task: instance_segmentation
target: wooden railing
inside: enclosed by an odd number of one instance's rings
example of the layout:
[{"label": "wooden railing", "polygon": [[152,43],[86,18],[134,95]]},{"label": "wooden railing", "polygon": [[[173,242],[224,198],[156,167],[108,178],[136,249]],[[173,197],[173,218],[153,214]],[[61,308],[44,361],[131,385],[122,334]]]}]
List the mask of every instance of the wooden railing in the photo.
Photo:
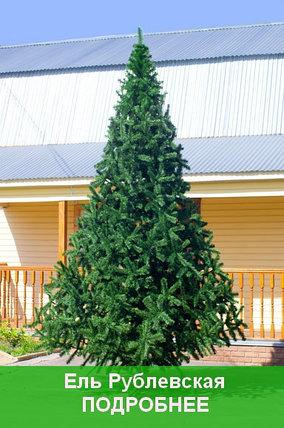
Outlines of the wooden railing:
[{"label": "wooden railing", "polygon": [[44,294],[43,286],[50,281],[50,277],[54,272],[54,267],[42,267],[26,266],[16,267],[0,266],[0,321],[5,320],[15,327],[18,327],[34,321],[34,316],[35,308],[41,308],[43,305],[46,297]]},{"label": "wooden railing", "polygon": [[249,328],[245,331],[246,338],[284,340],[284,270],[266,270],[256,269],[252,270],[238,269],[223,269],[228,273],[230,278],[234,280],[232,290],[238,294],[239,305],[244,306],[241,316]]},{"label": "wooden railing", "polygon": [[[234,281],[232,289],[238,294],[237,298],[241,306],[244,306],[241,316],[248,327],[245,331],[246,338],[265,339],[284,340],[284,270],[256,270],[234,269],[224,269]],[[45,267],[38,267],[28,266],[14,267],[0,266],[0,320],[6,320],[14,326],[18,327],[34,321],[34,312],[35,308],[41,308],[46,301],[47,297],[44,293],[43,285],[50,282],[50,276],[54,275],[54,268],[49,266]]]}]

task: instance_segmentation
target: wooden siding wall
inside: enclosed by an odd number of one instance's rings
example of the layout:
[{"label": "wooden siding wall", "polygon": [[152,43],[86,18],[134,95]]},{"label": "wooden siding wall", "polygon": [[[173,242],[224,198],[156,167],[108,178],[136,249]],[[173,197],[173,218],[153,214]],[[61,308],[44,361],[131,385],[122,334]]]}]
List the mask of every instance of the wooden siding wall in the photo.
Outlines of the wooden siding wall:
[{"label": "wooden siding wall", "polygon": [[[9,203],[6,208],[0,207],[0,262],[6,262],[10,266],[18,266],[22,265],[31,266],[52,266],[57,262],[58,246],[58,202],[42,203]],[[74,205],[71,200],[68,204],[68,226],[67,231],[68,235],[73,232],[74,226]]]},{"label": "wooden siding wall", "polygon": [[84,199],[86,194],[89,193],[89,189],[88,185],[70,186],[33,186],[21,187],[17,186],[13,187],[6,187],[0,188],[0,202],[7,203],[12,203],[19,202],[23,203],[28,202],[47,202],[51,201],[51,202],[63,200],[79,200]]},{"label": "wooden siding wall", "polygon": [[284,197],[252,197],[250,198],[214,198],[202,199],[202,205],[201,212],[204,220],[208,222],[208,227],[213,230],[215,247],[221,252],[221,259],[226,268],[257,269],[284,269]]},{"label": "wooden siding wall", "polygon": [[[202,199],[201,212],[204,219],[208,222],[208,227],[213,231],[215,247],[221,252],[221,260],[228,269],[237,268],[244,269],[283,270],[284,266],[284,197],[253,197],[251,198],[214,198]],[[254,329],[254,337],[259,338],[261,321],[260,317],[261,307],[261,293],[260,274],[255,274],[254,278],[253,295],[251,295],[250,280],[250,275],[246,274],[243,278],[243,303],[245,307],[244,318],[249,327],[253,321]],[[280,338],[281,328],[281,292],[280,275],[275,275],[273,294],[274,298],[274,310],[275,338]],[[269,333],[272,320],[271,315],[271,288],[270,275],[266,274],[264,278],[263,300],[264,306],[264,330]],[[233,290],[239,294],[239,274],[233,275],[234,283]],[[250,308],[251,302],[253,302],[253,318],[251,317]]]},{"label": "wooden siding wall", "polygon": [[218,181],[212,180],[197,182],[191,182],[189,176],[189,181],[191,185],[191,191],[187,194],[192,197],[199,197],[203,198],[210,197],[215,198],[248,197],[252,197],[252,203],[253,205],[256,197],[263,197],[276,196],[283,196],[284,183],[284,179],[264,179],[265,175],[263,173],[263,179],[259,180],[255,180],[225,181],[226,180]]},{"label": "wooden siding wall", "polygon": [[[262,197],[246,198],[203,198],[201,202],[201,213],[214,233],[214,244],[221,253],[221,259],[227,269],[261,270],[276,270],[283,271],[284,265],[284,224],[283,220],[284,206],[284,197]],[[10,266],[52,266],[57,262],[58,239],[58,202],[10,203],[0,207],[0,262],[6,262]],[[261,273],[244,273],[243,278],[243,302],[245,306],[244,319],[250,328],[253,322],[254,338],[262,337],[260,328],[262,323],[261,310],[263,304],[263,326],[265,333],[264,338],[268,337],[272,322],[275,326],[275,339],[280,339],[282,306],[280,274],[278,272],[273,279],[273,292],[271,288],[271,274],[267,273],[262,277],[263,294],[261,290]],[[79,202],[68,201],[68,234],[73,232],[75,225],[75,215],[81,215],[81,206]],[[233,276],[235,292],[240,292],[240,275],[236,272]],[[28,279],[27,298],[31,299],[32,289]],[[32,316],[31,303],[27,307],[27,316]],[[19,297],[23,295],[23,289],[19,287]],[[272,294],[273,298],[273,319],[271,310]],[[253,316],[250,310],[253,302]],[[251,287],[251,278],[253,282],[253,291]]]},{"label": "wooden siding wall", "polygon": [[[214,243],[219,251],[220,250],[225,267],[231,268],[254,269],[283,269],[284,265],[284,197],[256,197],[252,198],[202,198],[202,215],[214,233]],[[40,203],[9,203],[6,207],[0,207],[0,262],[6,262],[10,265],[52,265],[56,262],[57,254],[57,234],[58,202],[42,202]],[[74,231],[74,201],[68,201],[68,235]]]}]

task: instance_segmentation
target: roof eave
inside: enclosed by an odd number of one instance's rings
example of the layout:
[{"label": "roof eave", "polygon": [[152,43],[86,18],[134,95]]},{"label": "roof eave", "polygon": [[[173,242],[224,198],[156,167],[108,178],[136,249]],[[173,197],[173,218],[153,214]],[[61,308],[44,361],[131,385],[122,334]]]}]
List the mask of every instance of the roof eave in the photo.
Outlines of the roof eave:
[{"label": "roof eave", "polygon": [[[284,171],[264,171],[260,172],[220,173],[192,174],[188,173],[183,175],[185,181],[190,182],[195,182],[232,181],[271,180],[284,179]],[[23,180],[0,180],[0,188],[31,187],[76,186],[80,186],[89,185],[94,178],[95,177],[84,177],[62,178],[55,178],[21,179]]]}]

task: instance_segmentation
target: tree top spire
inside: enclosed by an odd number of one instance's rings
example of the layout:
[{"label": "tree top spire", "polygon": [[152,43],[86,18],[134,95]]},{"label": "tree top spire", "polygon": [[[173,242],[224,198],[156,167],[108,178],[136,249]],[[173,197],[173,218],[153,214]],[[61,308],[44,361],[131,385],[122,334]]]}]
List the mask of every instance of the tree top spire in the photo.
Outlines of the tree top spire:
[{"label": "tree top spire", "polygon": [[143,43],[142,29],[139,27],[138,28],[138,43],[141,44]]}]

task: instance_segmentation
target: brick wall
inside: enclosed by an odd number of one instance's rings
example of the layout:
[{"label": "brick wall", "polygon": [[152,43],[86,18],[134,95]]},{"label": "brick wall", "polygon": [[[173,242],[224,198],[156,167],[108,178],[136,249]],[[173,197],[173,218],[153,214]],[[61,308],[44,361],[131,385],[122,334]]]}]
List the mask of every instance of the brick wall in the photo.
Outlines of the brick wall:
[{"label": "brick wall", "polygon": [[279,343],[263,342],[263,344],[254,343],[251,341],[245,344],[236,344],[232,343],[231,347],[217,348],[217,354],[202,359],[201,361],[209,361],[213,363],[230,363],[233,365],[255,365],[260,366],[273,365],[284,366],[284,343]]}]

